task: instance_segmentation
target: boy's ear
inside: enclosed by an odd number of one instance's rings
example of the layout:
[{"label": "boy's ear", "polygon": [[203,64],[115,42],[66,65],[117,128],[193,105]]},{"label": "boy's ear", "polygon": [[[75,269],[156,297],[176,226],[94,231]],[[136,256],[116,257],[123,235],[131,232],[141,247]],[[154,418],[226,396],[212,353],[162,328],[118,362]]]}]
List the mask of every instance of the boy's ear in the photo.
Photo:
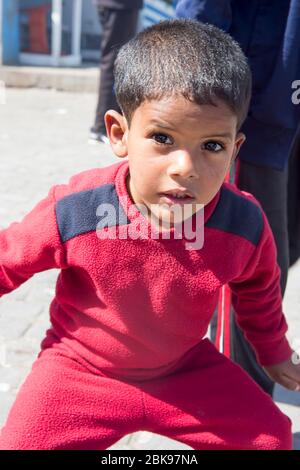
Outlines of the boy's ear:
[{"label": "boy's ear", "polygon": [[230,165],[232,165],[236,159],[240,149],[243,143],[245,142],[246,138],[245,134],[241,133],[243,132],[238,132],[237,137],[236,135],[235,143],[232,156],[231,159]]},{"label": "boy's ear", "polygon": [[105,114],[104,118],[106,127],[107,135],[110,141],[111,146],[114,152],[118,157],[122,158],[127,156],[127,135],[128,127],[127,122],[124,116],[118,112],[114,110],[108,110]]}]

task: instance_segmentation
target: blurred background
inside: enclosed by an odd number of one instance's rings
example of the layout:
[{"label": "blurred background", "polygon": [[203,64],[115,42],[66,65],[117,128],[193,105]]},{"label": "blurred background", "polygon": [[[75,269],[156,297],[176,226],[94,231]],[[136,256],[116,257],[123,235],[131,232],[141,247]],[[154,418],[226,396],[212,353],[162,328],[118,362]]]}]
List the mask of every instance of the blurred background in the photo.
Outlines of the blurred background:
[{"label": "blurred background", "polygon": [[[0,26],[2,30],[0,36],[0,63],[7,65],[72,66],[78,66],[83,63],[99,63],[99,45],[101,33],[101,27],[99,23],[95,5],[92,0],[0,0]],[[175,2],[171,0],[145,0],[144,7],[140,12],[139,30],[149,25],[173,16]]]}]

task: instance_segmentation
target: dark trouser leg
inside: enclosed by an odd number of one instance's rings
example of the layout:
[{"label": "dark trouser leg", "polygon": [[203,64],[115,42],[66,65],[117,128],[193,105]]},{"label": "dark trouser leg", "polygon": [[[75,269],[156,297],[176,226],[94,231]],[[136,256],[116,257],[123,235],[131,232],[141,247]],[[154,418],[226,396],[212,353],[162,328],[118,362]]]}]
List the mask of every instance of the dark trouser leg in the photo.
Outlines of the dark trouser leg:
[{"label": "dark trouser leg", "polygon": [[[277,259],[281,272],[281,285],[282,295],[283,297],[286,285],[289,262],[288,235],[287,226],[287,172],[250,164],[241,160],[238,178],[238,185],[239,189],[244,190],[253,194],[257,198],[266,214],[273,233],[277,249]],[[231,349],[232,359],[245,369],[255,381],[268,393],[272,395],[274,386],[274,382],[270,380],[258,363],[252,348],[235,322],[234,315],[231,315]]]},{"label": "dark trouser leg", "polygon": [[106,8],[99,8],[99,17],[102,27],[101,50],[100,75],[98,101],[96,111],[95,121],[92,131],[106,133],[104,119],[104,115],[108,109],[114,109],[120,112],[115,96],[113,88],[114,82],[113,72],[114,64],[117,54],[122,45],[129,41],[136,33],[138,21],[139,10],[135,9],[131,10],[114,10]]},{"label": "dark trouser leg", "polygon": [[300,124],[299,126],[292,145],[289,159],[288,182],[288,223],[289,245],[289,266],[293,265],[300,257],[300,184]]}]

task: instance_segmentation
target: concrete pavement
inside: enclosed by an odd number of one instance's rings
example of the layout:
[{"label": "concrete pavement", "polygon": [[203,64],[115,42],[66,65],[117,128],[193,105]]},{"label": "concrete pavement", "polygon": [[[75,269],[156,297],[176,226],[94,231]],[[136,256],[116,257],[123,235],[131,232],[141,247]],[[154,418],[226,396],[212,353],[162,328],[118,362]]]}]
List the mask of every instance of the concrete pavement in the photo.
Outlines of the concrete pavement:
[{"label": "concrete pavement", "polygon": [[[6,89],[6,104],[0,104],[0,229],[8,226],[12,221],[19,220],[45,195],[53,184],[66,182],[70,176],[83,170],[97,166],[105,166],[117,161],[110,148],[102,144],[89,145],[87,141],[88,129],[92,122],[97,96],[91,93],[68,93],[51,90],[29,89]],[[11,294],[2,298],[0,302],[0,427],[4,424],[9,409],[20,385],[30,370],[31,365],[39,350],[39,345],[48,326],[48,307],[53,295],[57,271],[49,271],[35,276]],[[293,339],[300,338],[300,263],[291,269],[286,295],[285,310],[290,327],[290,334]],[[111,448],[116,449],[183,449],[188,447],[180,443],[155,434],[140,432],[126,436]],[[292,418],[295,437],[295,446],[300,450],[300,394],[288,391],[278,386],[276,390],[275,399],[282,410]]]},{"label": "concrete pavement", "polygon": [[62,67],[56,67],[18,66],[10,66],[4,65],[0,66],[0,81],[4,81],[7,87],[22,88],[30,88],[32,87],[46,89],[54,89],[62,91],[79,92],[89,92],[96,93],[98,89],[99,69],[95,64],[88,64],[84,63],[79,67],[72,67],[68,68]]}]

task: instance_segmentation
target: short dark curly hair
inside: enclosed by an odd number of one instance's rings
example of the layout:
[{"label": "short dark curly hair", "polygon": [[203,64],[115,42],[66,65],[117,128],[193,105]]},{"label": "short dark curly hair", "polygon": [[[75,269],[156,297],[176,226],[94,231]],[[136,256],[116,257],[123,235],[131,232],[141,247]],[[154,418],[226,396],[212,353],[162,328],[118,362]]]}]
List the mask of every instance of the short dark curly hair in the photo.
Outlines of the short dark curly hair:
[{"label": "short dark curly hair", "polygon": [[251,74],[246,57],[237,43],[227,34],[214,26],[187,19],[174,19],[161,22],[147,28],[139,33],[119,50],[115,63],[114,72],[116,97],[123,114],[126,118],[129,126],[134,112],[145,100],[157,100],[174,95],[181,95],[192,102],[215,105],[217,100],[222,100],[238,117],[238,130],[247,116],[251,94]]}]

